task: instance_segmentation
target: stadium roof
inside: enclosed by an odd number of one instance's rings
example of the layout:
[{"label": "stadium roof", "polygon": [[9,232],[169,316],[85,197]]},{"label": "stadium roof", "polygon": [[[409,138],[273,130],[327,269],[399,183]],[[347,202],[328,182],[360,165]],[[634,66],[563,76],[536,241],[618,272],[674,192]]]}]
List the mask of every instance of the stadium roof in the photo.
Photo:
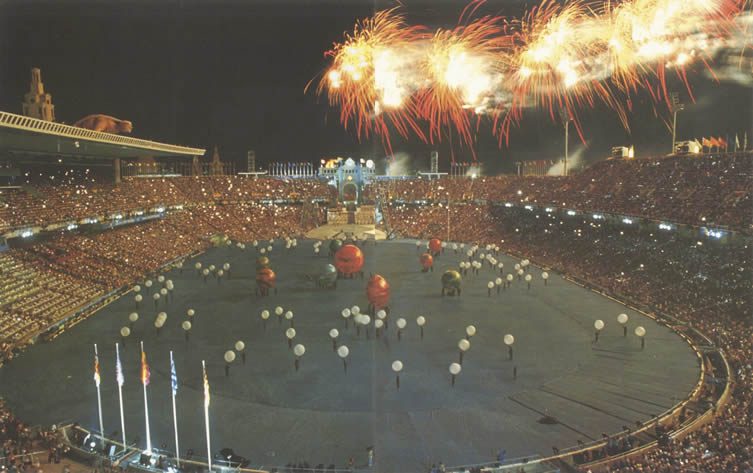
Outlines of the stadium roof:
[{"label": "stadium roof", "polygon": [[105,158],[125,158],[183,156],[188,157],[204,155],[205,149],[187,147],[157,142],[126,136],[96,131],[0,111],[0,150],[32,154],[45,154]]}]

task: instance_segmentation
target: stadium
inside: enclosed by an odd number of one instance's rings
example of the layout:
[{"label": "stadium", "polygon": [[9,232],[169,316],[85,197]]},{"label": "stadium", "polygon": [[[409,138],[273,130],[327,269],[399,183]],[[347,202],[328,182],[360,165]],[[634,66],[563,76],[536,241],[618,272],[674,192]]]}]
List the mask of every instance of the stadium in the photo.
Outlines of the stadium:
[{"label": "stadium", "polygon": [[[606,473],[753,472],[753,145],[749,14],[743,1],[713,0],[679,8],[674,0],[624,2],[613,9],[586,2],[546,2],[528,11],[511,2],[475,2],[431,8],[419,0],[406,15],[392,4],[209,3],[151,6],[136,14],[123,5],[75,4],[90,9],[87,18],[72,18],[69,5],[12,4],[0,7],[17,50],[5,49],[9,65],[0,103],[0,468],[11,473],[160,472]],[[238,65],[237,40],[260,45],[285,23],[296,29],[289,43],[250,49],[248,65]],[[636,26],[660,15],[664,29],[653,37]],[[90,78],[79,54],[110,82]],[[118,39],[138,29],[133,51]],[[699,26],[669,28],[680,15]],[[634,32],[619,37],[628,14]],[[215,65],[216,71],[197,70],[194,61]],[[97,37],[103,47],[75,48]]]}]

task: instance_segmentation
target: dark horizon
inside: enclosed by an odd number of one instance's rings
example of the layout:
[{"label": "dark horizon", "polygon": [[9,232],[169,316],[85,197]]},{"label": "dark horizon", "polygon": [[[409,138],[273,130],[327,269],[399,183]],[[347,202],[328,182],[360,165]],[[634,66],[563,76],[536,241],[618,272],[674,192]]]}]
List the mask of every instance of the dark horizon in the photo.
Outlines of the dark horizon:
[{"label": "dark horizon", "polygon": [[[22,95],[27,91],[31,67],[40,67],[46,91],[52,94],[58,122],[72,123],[88,114],[101,113],[133,121],[135,137],[212,149],[217,144],[223,160],[245,163],[246,150],[254,149],[260,164],[275,160],[316,162],[325,156],[346,155],[380,160],[386,154],[380,141],[360,142],[338,122],[338,112],[311,91],[304,93],[305,86],[328,65],[322,53],[354,26],[355,21],[394,4],[386,2],[349,1],[213,2],[171,0],[160,2],[41,1],[37,2],[6,1],[0,4],[0,25],[5,39],[0,44],[3,60],[0,76],[0,109],[20,114]],[[678,118],[678,140],[713,136],[743,137],[745,130],[753,144],[753,88],[731,82],[715,83],[698,70],[690,79],[697,102],[692,103],[682,85],[671,79],[670,87],[678,91],[688,105]],[[635,145],[637,157],[669,153],[671,136],[663,117],[655,117],[648,94],[634,95],[630,133],[623,128],[614,113],[598,105],[595,109],[579,111],[588,148],[584,149],[571,128],[571,153],[580,153],[586,162],[606,158],[612,145]],[[564,137],[561,126],[541,110],[528,110],[519,126],[511,131],[510,145],[499,148],[487,125],[482,125],[475,150],[487,173],[509,169],[516,160],[555,159],[562,155]],[[430,2],[423,0],[404,2],[412,22],[452,27],[465,2]],[[451,152],[460,160],[470,160],[471,151],[444,143],[434,146],[393,136],[393,152],[407,153],[419,167],[427,167],[429,151],[440,150],[440,166],[447,166]],[[524,6],[520,1],[488,1],[487,12],[518,15]]]}]

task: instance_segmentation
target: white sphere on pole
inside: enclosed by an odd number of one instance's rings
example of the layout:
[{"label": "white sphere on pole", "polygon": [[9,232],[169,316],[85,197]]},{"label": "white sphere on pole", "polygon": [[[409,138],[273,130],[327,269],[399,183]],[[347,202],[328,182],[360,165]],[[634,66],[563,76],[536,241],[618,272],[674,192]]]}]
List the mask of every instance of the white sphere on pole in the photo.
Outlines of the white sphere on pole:
[{"label": "white sphere on pole", "polygon": [[357,315],[360,314],[360,307],[356,305],[354,305],[350,310],[353,315]]},{"label": "white sphere on pole", "polygon": [[396,322],[397,327],[401,329],[405,328],[407,323],[405,319],[403,318],[399,318]]},{"label": "white sphere on pole", "polygon": [[269,310],[265,310],[267,309],[261,311],[260,315],[263,320],[265,320],[269,319],[270,315],[270,314]]},{"label": "white sphere on pole", "polygon": [[293,349],[295,356],[300,357],[304,355],[306,350],[304,345],[302,344],[296,344]]},{"label": "white sphere on pole", "polygon": [[145,282],[145,286],[148,288],[152,287],[153,284],[151,280],[146,280]]},{"label": "white sphere on pole", "polygon": [[279,316],[283,314],[284,310],[281,306],[277,306],[275,309],[275,314]]},{"label": "white sphere on pole", "polygon": [[625,324],[627,323],[629,318],[627,314],[623,313],[622,313],[618,315],[617,319],[619,323],[624,325]]},{"label": "white sphere on pole", "polygon": [[329,335],[332,339],[336,339],[339,335],[339,331],[336,329],[332,329],[329,331]]},{"label": "white sphere on pole", "polygon": [[183,322],[182,322],[181,326],[183,329],[183,330],[187,331],[191,329],[192,325],[190,321],[185,321]]},{"label": "white sphere on pole", "polygon": [[423,327],[426,323],[426,320],[424,316],[418,316],[416,320],[416,322],[419,327]]},{"label": "white sphere on pole", "polygon": [[509,346],[513,345],[515,340],[513,335],[509,334],[505,334],[503,338],[504,343]]},{"label": "white sphere on pole", "polygon": [[129,320],[130,322],[134,322],[138,321],[139,317],[138,313],[134,312],[133,312],[129,314]]},{"label": "white sphere on pole", "polygon": [[547,280],[549,277],[549,273],[545,271],[541,274],[542,279]]},{"label": "white sphere on pole", "polygon": [[460,373],[462,369],[461,365],[457,363],[451,363],[449,366],[449,371],[452,375],[456,375]]},{"label": "white sphere on pole", "polygon": [[234,347],[236,351],[243,351],[245,348],[245,344],[244,342],[239,340],[239,341],[236,342]]},{"label": "white sphere on pole", "polygon": [[527,274],[524,279],[525,279],[526,282],[531,282],[532,279],[532,275],[531,274]]},{"label": "white sphere on pole", "polygon": [[296,330],[293,328],[288,328],[285,333],[285,334],[287,338],[292,340],[296,335]]},{"label": "white sphere on pole", "polygon": [[399,360],[397,360],[392,363],[392,370],[397,373],[399,373],[403,368],[403,363]]},{"label": "white sphere on pole", "polygon": [[386,316],[387,315],[385,310],[379,310],[376,315],[380,319],[384,319]]},{"label": "white sphere on pole", "polygon": [[137,293],[141,291],[141,287],[140,285],[136,285],[136,287],[135,285],[133,289],[135,293],[136,291]]},{"label": "white sphere on pole", "polygon": [[128,327],[125,326],[120,329],[120,333],[122,337],[127,337],[130,335],[130,331],[131,332],[129,327]]},{"label": "white sphere on pole", "polygon": [[235,360],[236,356],[235,352],[231,350],[227,350],[224,355],[224,359],[227,363],[231,363]]},{"label": "white sphere on pole", "polygon": [[638,326],[637,328],[636,326],[634,333],[639,337],[644,337],[646,334],[646,330],[644,327],[640,326]]},{"label": "white sphere on pole", "polygon": [[466,339],[461,339],[458,343],[458,347],[461,351],[465,352],[466,351],[471,347],[470,342]]},{"label": "white sphere on pole", "polygon": [[143,300],[143,296],[141,294],[137,294],[134,298],[136,302],[141,302]]},{"label": "white sphere on pole", "polygon": [[594,323],[594,328],[598,331],[602,330],[604,328],[605,324],[603,320],[596,320]]},{"label": "white sphere on pole", "polygon": [[339,357],[344,359],[345,358],[349,355],[349,350],[347,346],[343,345],[339,347],[338,346],[337,353]]},{"label": "white sphere on pole", "polygon": [[292,311],[287,311],[286,313],[285,311],[284,317],[286,320],[290,320],[293,319],[294,315]]},{"label": "white sphere on pole", "polygon": [[351,310],[347,308],[346,308],[341,311],[341,313],[342,317],[346,319],[350,317],[351,315]]},{"label": "white sphere on pole", "polygon": [[476,333],[476,328],[474,325],[470,325],[466,327],[466,334],[470,337],[474,336]]},{"label": "white sphere on pole", "polygon": [[192,317],[195,315],[195,310],[193,309],[188,309],[187,312],[187,316]]}]

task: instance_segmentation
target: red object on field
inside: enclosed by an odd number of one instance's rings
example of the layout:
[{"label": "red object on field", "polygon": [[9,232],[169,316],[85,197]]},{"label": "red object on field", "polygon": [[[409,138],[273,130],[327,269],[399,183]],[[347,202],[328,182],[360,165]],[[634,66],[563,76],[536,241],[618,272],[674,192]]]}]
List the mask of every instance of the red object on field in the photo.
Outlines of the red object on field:
[{"label": "red object on field", "polygon": [[387,306],[389,302],[390,292],[390,286],[386,279],[380,275],[376,274],[368,280],[366,291],[369,303],[377,310],[381,309]]},{"label": "red object on field", "polygon": [[355,274],[362,270],[364,263],[364,257],[362,251],[354,245],[350,244],[346,244],[336,251],[334,264],[339,273],[347,276]]},{"label": "red object on field", "polygon": [[430,249],[432,253],[437,254],[441,251],[441,242],[438,238],[434,238],[429,241],[429,249]]},{"label": "red object on field", "polygon": [[426,271],[430,269],[433,265],[433,258],[431,254],[427,253],[423,253],[420,257],[420,263],[424,271]]},{"label": "red object on field", "polygon": [[267,267],[263,267],[258,270],[256,274],[256,281],[259,288],[268,290],[275,287],[276,279],[276,274],[271,268]]}]

